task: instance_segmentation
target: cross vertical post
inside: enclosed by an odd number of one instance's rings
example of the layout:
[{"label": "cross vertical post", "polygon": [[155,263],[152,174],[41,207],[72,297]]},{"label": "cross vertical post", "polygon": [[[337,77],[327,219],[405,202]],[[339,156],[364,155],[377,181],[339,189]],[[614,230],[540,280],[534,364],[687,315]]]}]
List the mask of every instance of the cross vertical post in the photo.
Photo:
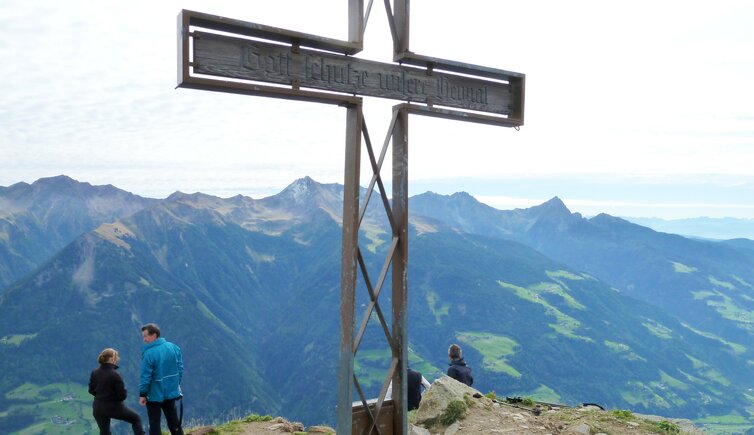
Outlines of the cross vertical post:
[{"label": "cross vertical post", "polygon": [[409,4],[409,0],[395,0],[393,17],[396,31],[396,38],[394,41],[394,57],[398,55],[409,51],[409,35],[410,25]]},{"label": "cross vertical post", "polygon": [[[358,260],[359,204],[361,149],[361,138],[363,123],[363,113],[360,105],[347,107],[346,132],[346,154],[345,158],[342,237],[341,290],[341,314],[338,383],[338,399],[336,411],[336,428],[340,433],[349,434],[353,432],[353,412],[352,408],[354,371],[354,349],[355,301]],[[362,46],[364,31],[364,0],[348,0],[348,37],[350,42]]]},{"label": "cross vertical post", "polygon": [[405,434],[408,426],[407,415],[407,375],[408,353],[408,198],[408,113],[406,109],[396,106],[392,109],[398,112],[392,135],[393,156],[392,165],[393,176],[392,183],[393,215],[397,223],[394,236],[399,238],[398,246],[392,259],[392,333],[395,344],[392,350],[392,355],[398,362],[393,378],[393,434]]},{"label": "cross vertical post", "polygon": [[[408,426],[407,413],[408,318],[408,155],[408,111],[399,105],[392,107],[396,121],[392,133],[393,159],[392,166],[393,174],[392,181],[393,215],[397,223],[396,228],[399,244],[392,260],[392,323],[394,346],[392,350],[393,358],[398,362],[393,377],[393,433],[402,435],[407,433]],[[410,17],[409,0],[394,0],[393,5],[394,9],[392,18],[395,28],[393,45],[394,59],[409,51]]]},{"label": "cross vertical post", "polygon": [[352,408],[354,341],[353,335],[357,270],[359,215],[359,188],[361,153],[361,132],[363,121],[363,116],[360,104],[347,107],[345,164],[342,236],[341,297],[340,307],[341,317],[341,336],[339,354],[337,428],[339,433],[352,433]]},{"label": "cross vertical post", "polygon": [[363,14],[364,8],[364,0],[349,0],[348,9],[348,33],[349,41],[358,45],[362,45],[364,32],[364,18]]}]

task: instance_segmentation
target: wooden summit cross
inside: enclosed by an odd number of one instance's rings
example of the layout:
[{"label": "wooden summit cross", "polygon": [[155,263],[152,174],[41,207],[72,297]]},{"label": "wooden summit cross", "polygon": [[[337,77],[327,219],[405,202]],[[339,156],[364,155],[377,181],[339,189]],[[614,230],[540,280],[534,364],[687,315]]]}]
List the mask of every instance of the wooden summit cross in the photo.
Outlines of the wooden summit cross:
[{"label": "wooden summit cross", "polygon": [[[408,113],[509,127],[523,126],[525,78],[523,74],[415,54],[409,50],[409,0],[384,0],[394,47],[393,63],[382,63],[351,57],[363,49],[363,37],[373,0],[368,5],[364,15],[364,0],[348,0],[348,42],[186,10],[178,15],[178,87],[333,104],[347,108],[342,238],[341,295],[341,330],[338,385],[337,430],[339,434],[407,434],[406,374],[408,355],[407,314],[408,220]],[[354,360],[368,323],[374,312],[378,318],[393,356],[377,400],[368,402],[353,371]],[[377,281],[370,279],[358,243],[359,227],[376,184],[393,234],[392,241]],[[361,96],[379,97],[403,101],[393,107],[392,119],[379,156],[375,156],[362,111]],[[370,300],[357,333],[354,320],[357,267],[360,271]],[[359,206],[359,189],[362,134],[373,172],[364,202]],[[390,268],[392,272],[392,321],[389,329],[379,303],[380,291]],[[379,172],[392,139],[392,206]],[[352,406],[354,386],[361,400],[360,405]],[[392,400],[384,400],[390,381],[393,385]]]}]

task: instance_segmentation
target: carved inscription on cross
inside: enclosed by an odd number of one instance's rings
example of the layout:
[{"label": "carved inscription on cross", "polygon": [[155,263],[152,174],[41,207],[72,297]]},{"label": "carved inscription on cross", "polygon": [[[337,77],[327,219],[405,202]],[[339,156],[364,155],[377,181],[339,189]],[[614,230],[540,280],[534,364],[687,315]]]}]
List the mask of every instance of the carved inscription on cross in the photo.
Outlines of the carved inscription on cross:
[{"label": "carved inscription on cross", "polygon": [[194,73],[220,77],[286,85],[427,104],[507,115],[513,112],[513,92],[509,83],[473,78],[436,71],[430,74],[425,69],[377,62],[336,54],[303,49],[292,51],[291,47],[203,32],[194,31]]},{"label": "carved inscription on cross", "polygon": [[[384,1],[394,45],[393,63],[383,63],[352,57],[362,49],[363,36],[372,1],[364,15],[364,0],[349,0],[349,41],[344,41],[186,10],[178,15],[178,87],[339,105],[346,108],[346,138],[343,200],[339,369],[338,378],[337,434],[407,434],[406,375],[408,356],[407,311],[408,225],[408,114],[413,114],[517,128],[524,123],[524,74],[414,54],[408,48],[409,0],[392,0]],[[391,354],[389,367],[377,399],[368,401],[354,372],[354,360],[368,323],[377,315]],[[378,278],[370,277],[358,244],[359,227],[375,187],[378,188],[392,233],[386,259]],[[374,152],[363,114],[361,96],[387,98],[403,102],[393,107],[392,119],[380,154]],[[355,290],[359,270],[370,300],[357,333],[355,327]],[[361,151],[363,137],[373,173],[363,204],[359,203]],[[392,199],[388,196],[380,174],[388,146],[392,141]],[[379,304],[380,289],[387,280],[392,280],[390,327]],[[385,400],[387,389],[392,382],[392,400]],[[354,387],[362,402],[353,406]]]}]

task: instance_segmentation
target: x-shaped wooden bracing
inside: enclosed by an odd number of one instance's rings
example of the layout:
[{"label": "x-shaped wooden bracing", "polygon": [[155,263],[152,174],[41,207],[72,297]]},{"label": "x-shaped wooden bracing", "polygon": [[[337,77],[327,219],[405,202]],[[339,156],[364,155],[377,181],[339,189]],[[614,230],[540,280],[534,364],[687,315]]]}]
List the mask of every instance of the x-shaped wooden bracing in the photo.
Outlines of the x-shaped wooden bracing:
[{"label": "x-shaped wooden bracing", "polygon": [[[355,373],[353,375],[353,382],[361,400],[371,419],[371,425],[367,433],[375,430],[380,433],[377,423],[388,388],[402,356],[402,352],[397,346],[398,337],[394,337],[389,330],[385,317],[379,304],[379,297],[389,269],[393,261],[396,250],[399,245],[401,237],[401,232],[392,213],[390,201],[388,197],[380,174],[391,138],[401,109],[394,108],[392,118],[378,160],[376,160],[366,123],[362,118],[362,132],[373,173],[372,177],[359,213],[359,227],[363,219],[376,184],[379,188],[379,192],[392,233],[391,242],[384,262],[375,286],[373,286],[360,248],[357,247],[358,263],[370,298],[370,302],[365,312],[353,345],[353,358],[355,359],[362,339],[373,312],[376,312],[379,321],[392,354],[390,365],[378,397],[373,413],[370,409]],[[395,331],[400,334],[404,331]]]}]

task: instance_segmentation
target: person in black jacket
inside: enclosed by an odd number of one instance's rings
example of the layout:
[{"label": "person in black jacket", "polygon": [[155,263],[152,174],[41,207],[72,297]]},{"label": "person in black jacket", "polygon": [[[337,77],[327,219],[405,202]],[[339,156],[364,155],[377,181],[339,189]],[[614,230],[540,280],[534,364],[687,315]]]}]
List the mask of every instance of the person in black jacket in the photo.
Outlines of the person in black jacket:
[{"label": "person in black jacket", "polygon": [[456,380],[470,386],[473,384],[473,377],[471,373],[471,368],[467,366],[462,356],[462,349],[456,344],[452,344],[448,350],[448,355],[450,362],[450,367],[448,368],[447,375]]},{"label": "person in black jacket", "polygon": [[[407,409],[410,411],[416,409],[418,409],[421,401],[422,394],[421,389],[423,388],[428,390],[431,386],[431,385],[421,373],[410,368],[407,368]],[[392,380],[391,380],[386,393],[385,400],[392,400]]]},{"label": "person in black jacket", "polygon": [[110,435],[110,424],[112,418],[125,421],[131,424],[134,435],[141,435],[145,434],[139,415],[123,403],[127,396],[127,392],[122,378],[117,371],[119,358],[117,351],[111,348],[102,350],[98,358],[99,367],[91,372],[88,391],[94,397],[93,406],[93,414],[100,431],[100,435]]},{"label": "person in black jacket", "polygon": [[407,368],[407,409],[410,411],[416,409],[418,409],[421,401],[421,388],[429,389],[431,386],[427,380],[423,377],[421,373],[410,368]]}]

